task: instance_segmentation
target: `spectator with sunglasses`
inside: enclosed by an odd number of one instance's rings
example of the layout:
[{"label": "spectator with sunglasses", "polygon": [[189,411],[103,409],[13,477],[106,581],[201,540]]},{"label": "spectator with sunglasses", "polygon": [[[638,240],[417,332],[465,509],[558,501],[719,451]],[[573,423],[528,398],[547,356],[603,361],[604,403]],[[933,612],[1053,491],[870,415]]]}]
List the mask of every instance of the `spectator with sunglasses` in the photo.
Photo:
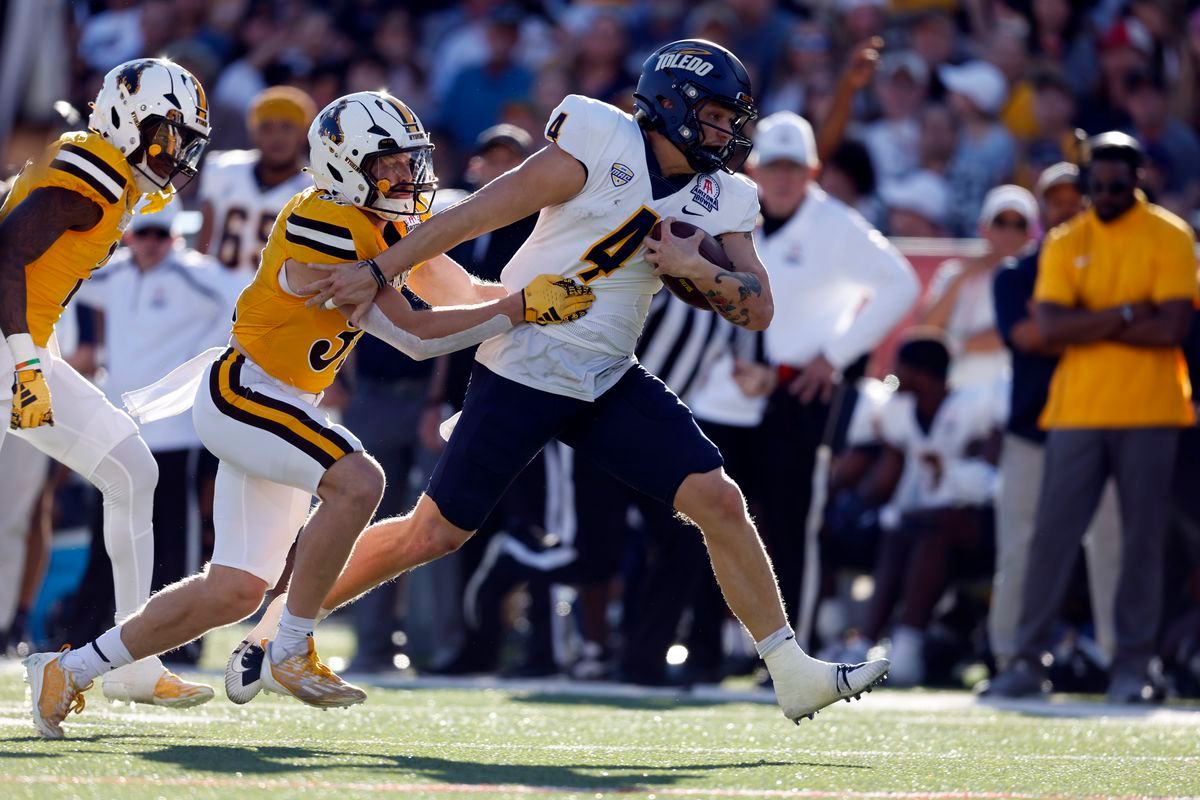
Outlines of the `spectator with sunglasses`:
[{"label": "spectator with sunglasses", "polygon": [[[218,261],[185,246],[178,232],[177,200],[158,213],[134,215],[124,238],[125,248],[116,253],[107,267],[79,286],[76,301],[101,313],[102,371],[96,380],[113,405],[122,406],[122,394],[149,385],[202,351],[225,342],[234,306],[244,280],[224,269]],[[200,497],[212,495],[201,491],[201,484],[215,476],[216,461],[204,451],[194,430],[190,413],[140,425],[140,432],[157,464],[159,475],[153,506],[154,556],[152,592],[196,572],[203,563]],[[111,571],[103,547],[94,547],[87,571],[107,576]],[[189,647],[170,655],[174,660],[194,662],[199,647]],[[111,588],[113,582],[101,580],[91,585]],[[205,518],[211,526],[211,509]]]},{"label": "spectator with sunglasses", "polygon": [[1004,185],[991,190],[985,197],[978,224],[978,232],[985,246],[979,255],[948,260],[939,267],[930,284],[920,322],[943,331],[951,347],[953,359],[949,380],[951,387],[992,386],[1006,378],[1009,367],[1009,355],[996,329],[992,290],[993,277],[1004,261],[1020,254],[1031,245],[1038,214],[1036,201],[1030,191],[1015,185]]},{"label": "spectator with sunglasses", "polygon": [[988,695],[1011,697],[1038,694],[1047,689],[1045,652],[1053,645],[1055,625],[1084,534],[1110,478],[1115,482],[1120,505],[1121,549],[1115,604],[1115,649],[1107,700],[1119,703],[1161,702],[1164,690],[1154,668],[1154,652],[1161,617],[1164,553],[1176,451],[1181,430],[1194,424],[1188,373],[1180,346],[1188,330],[1197,293],[1194,235],[1185,221],[1149,202],[1138,188],[1143,154],[1136,140],[1124,133],[1108,132],[1088,140],[1090,209],[1049,233],[1039,261],[1034,316],[1043,342],[1063,349],[1040,422],[1048,430],[1042,483],[1016,634],[1016,659],[988,686]]}]

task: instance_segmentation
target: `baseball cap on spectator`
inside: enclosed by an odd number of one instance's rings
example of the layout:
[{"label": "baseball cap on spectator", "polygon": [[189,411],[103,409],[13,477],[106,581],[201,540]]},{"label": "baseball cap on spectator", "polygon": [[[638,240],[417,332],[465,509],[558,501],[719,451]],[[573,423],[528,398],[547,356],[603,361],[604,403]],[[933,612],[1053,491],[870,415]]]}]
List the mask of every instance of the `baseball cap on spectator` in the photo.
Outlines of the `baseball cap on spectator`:
[{"label": "baseball cap on spectator", "polygon": [[1003,107],[1008,95],[1008,88],[1004,77],[998,68],[987,62],[976,60],[959,65],[945,65],[939,68],[938,73],[940,80],[949,91],[962,95],[972,102],[981,112],[991,115],[998,114]]},{"label": "baseball cap on spectator", "polygon": [[499,146],[508,148],[520,157],[528,156],[532,146],[532,140],[529,134],[521,128],[507,123],[501,123],[488,128],[479,135],[476,141],[475,153],[479,154],[493,147]]},{"label": "baseball cap on spectator", "polygon": [[1026,222],[1030,229],[1036,224],[1038,217],[1038,206],[1035,198],[1028,190],[1020,186],[1009,184],[996,187],[990,190],[985,197],[979,217],[980,225],[990,225],[1002,213],[1009,211],[1019,214]]},{"label": "baseball cap on spectator", "polygon": [[303,91],[292,86],[282,85],[267,88],[254,97],[248,113],[248,121],[251,128],[266,120],[279,120],[289,122],[306,131],[316,115],[315,104],[309,95]]},{"label": "baseball cap on spectator", "polygon": [[1141,52],[1145,54],[1151,54],[1154,49],[1154,38],[1141,22],[1134,18],[1127,17],[1115,23],[1100,37],[1099,44],[1101,51],[1123,48],[1127,47]]},{"label": "baseball cap on spectator", "polygon": [[1077,185],[1080,174],[1078,166],[1070,162],[1058,162],[1046,168],[1038,178],[1035,188],[1035,192],[1038,197],[1045,197],[1050,190],[1061,185]]},{"label": "baseball cap on spectator", "polygon": [[905,210],[916,214],[939,227],[945,227],[950,214],[951,202],[949,189],[944,180],[929,171],[921,170],[883,184],[880,188],[880,198],[889,209]]},{"label": "baseball cap on spectator", "polygon": [[924,59],[910,49],[905,51],[887,52],[883,55],[880,65],[880,70],[884,77],[890,79],[901,73],[907,73],[914,82],[921,85],[927,85],[929,78],[929,69]]},{"label": "baseball cap on spectator", "polygon": [[750,155],[751,166],[765,165],[778,160],[788,160],[810,167],[816,167],[819,163],[813,131],[809,122],[794,112],[788,111],[781,111],[770,115],[758,123],[753,138],[753,148]]}]

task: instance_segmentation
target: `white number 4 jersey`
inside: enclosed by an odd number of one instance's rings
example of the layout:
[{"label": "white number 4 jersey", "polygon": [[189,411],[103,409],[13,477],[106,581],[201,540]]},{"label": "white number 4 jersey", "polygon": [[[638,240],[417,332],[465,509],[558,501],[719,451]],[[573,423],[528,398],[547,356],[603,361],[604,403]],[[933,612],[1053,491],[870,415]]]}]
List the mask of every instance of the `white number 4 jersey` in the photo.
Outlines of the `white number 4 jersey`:
[{"label": "white number 4 jersey", "polygon": [[209,155],[200,174],[200,199],[211,206],[213,213],[213,229],[207,252],[228,268],[244,274],[248,283],[258,268],[260,256],[278,214],[292,197],[312,185],[308,175],[299,173],[280,184],[270,187],[261,186],[254,172],[260,153],[256,150],[232,150]]},{"label": "white number 4 jersey", "polygon": [[[525,287],[538,274],[557,273],[589,284],[597,297],[585,318],[574,322],[537,328],[535,333],[606,356],[629,360],[643,326],[651,298],[663,285],[644,258],[643,240],[656,222],[669,216],[691,223],[713,235],[754,230],[759,211],[756,185],[744,176],[720,172],[692,176],[680,187],[659,188],[657,199],[652,188],[649,147],[635,118],[606,103],[571,94],[552,112],[544,135],[587,168],[587,180],[581,192],[565,203],[543,209],[533,232],[502,272],[501,280],[511,292]],[[507,365],[525,348],[505,346],[495,340],[481,348],[479,360],[503,375],[515,371]],[[533,337],[521,327],[502,337]],[[579,395],[562,387],[543,386],[551,391]]]}]

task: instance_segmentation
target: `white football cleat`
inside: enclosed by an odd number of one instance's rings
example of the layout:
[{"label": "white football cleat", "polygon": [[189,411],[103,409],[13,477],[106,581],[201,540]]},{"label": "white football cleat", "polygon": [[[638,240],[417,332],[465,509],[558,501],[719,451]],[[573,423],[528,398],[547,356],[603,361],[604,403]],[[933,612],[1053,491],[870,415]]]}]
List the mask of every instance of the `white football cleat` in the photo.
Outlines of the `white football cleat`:
[{"label": "white football cleat", "polygon": [[263,689],[261,673],[265,652],[261,644],[244,639],[232,652],[227,662],[224,679],[227,697],[235,704],[245,704],[255,698]]},{"label": "white football cleat", "polygon": [[65,649],[57,653],[38,653],[28,656],[23,662],[26,669],[26,680],[31,689],[33,721],[38,732],[43,738],[62,739],[64,735],[61,724],[70,713],[81,713],[85,706],[84,692],[92,687],[92,681],[83,686],[77,685],[72,674],[61,666],[61,657],[66,653]]},{"label": "white football cleat", "polygon": [[206,685],[187,681],[166,668],[157,657],[150,657],[114,670],[106,674],[102,681],[102,690],[105,697],[112,701],[140,703],[178,709],[193,707],[209,701],[215,694],[212,688]]},{"label": "white football cleat", "polygon": [[309,705],[320,708],[340,708],[362,703],[366,698],[366,692],[346,682],[319,659],[311,634],[307,639],[307,652],[303,655],[292,655],[277,663],[272,662],[270,655],[270,643],[263,639],[262,646],[266,653],[261,670],[263,688],[274,693],[291,696]]},{"label": "white football cleat", "polygon": [[839,700],[859,699],[864,692],[869,692],[886,678],[891,663],[885,658],[857,664],[843,664],[820,661],[807,655],[798,646],[779,653],[780,658],[772,658],[773,664],[769,665],[778,702],[785,716],[797,724],[804,718],[812,719],[819,710]]}]

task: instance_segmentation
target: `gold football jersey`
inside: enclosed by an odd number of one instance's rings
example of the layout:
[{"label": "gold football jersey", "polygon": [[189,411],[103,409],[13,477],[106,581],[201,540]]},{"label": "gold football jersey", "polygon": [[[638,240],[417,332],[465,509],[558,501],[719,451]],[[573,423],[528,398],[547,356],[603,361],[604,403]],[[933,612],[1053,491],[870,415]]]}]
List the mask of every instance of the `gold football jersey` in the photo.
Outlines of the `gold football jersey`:
[{"label": "gold football jersey", "polygon": [[428,214],[386,224],[382,230],[375,225],[373,216],[318,189],[311,188],[294,196],[278,215],[266,244],[255,278],[239,297],[232,334],[248,356],[271,376],[308,394],[322,392],[331,384],[362,331],[352,326],[338,310],[305,307],[306,298],[283,289],[279,273],[288,259],[304,263],[331,263],[352,262],[374,257],[408,233],[409,227],[423,221]]},{"label": "gold football jersey", "polygon": [[29,330],[36,346],[45,347],[64,308],[84,280],[106,263],[119,244],[123,232],[141,195],[136,187],[131,166],[115,147],[93,132],[66,133],[49,148],[43,157],[28,164],[16,181],[0,212],[0,219],[4,218],[34,190],[44,187],[61,187],[82,195],[97,204],[103,212],[100,221],[88,231],[66,231],[37,259],[26,265],[26,313]]}]

